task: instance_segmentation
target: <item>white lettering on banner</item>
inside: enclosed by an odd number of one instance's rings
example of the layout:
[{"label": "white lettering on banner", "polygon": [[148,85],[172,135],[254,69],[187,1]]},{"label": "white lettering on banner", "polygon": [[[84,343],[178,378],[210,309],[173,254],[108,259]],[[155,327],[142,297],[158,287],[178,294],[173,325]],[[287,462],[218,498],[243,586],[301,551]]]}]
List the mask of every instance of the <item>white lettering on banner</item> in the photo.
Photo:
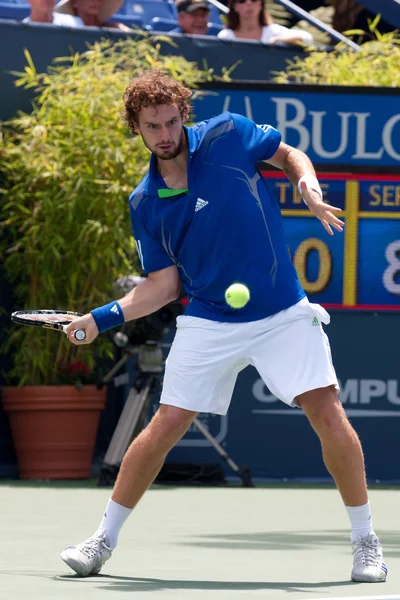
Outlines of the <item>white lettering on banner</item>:
[{"label": "white lettering on banner", "polygon": [[366,380],[360,380],[360,389],[359,404],[370,404],[372,399],[384,396],[386,391],[386,385],[384,381],[373,379]]},{"label": "white lettering on banner", "polygon": [[399,398],[400,386],[399,381],[394,379],[385,380],[373,379],[347,379],[343,386],[339,380],[340,392],[340,398],[343,405],[349,404],[370,405],[373,400],[379,398],[387,398],[388,402],[395,405],[400,405],[400,396]]},{"label": "white lettering on banner", "polygon": [[274,395],[269,392],[262,379],[257,379],[254,383],[252,387],[252,392],[254,397],[259,401],[263,403],[272,403],[278,401],[278,400]]},{"label": "white lettering on banner", "polygon": [[346,383],[342,386],[339,381],[340,390],[341,388],[340,394],[341,402],[344,404],[348,403],[351,404],[358,404],[358,380],[354,379],[350,379],[345,382]]},{"label": "white lettering on banner", "polygon": [[[245,96],[244,99],[245,111],[245,115],[248,119],[253,120],[253,116],[251,103],[251,99],[249,96]],[[231,97],[230,95],[226,95],[224,101],[221,113],[222,112],[228,111],[230,107]]]},{"label": "white lettering on banner", "polygon": [[[379,401],[386,398],[389,403],[396,406],[400,406],[400,384],[398,380],[392,379],[387,380],[373,379],[348,379],[342,385],[339,380],[341,402],[345,407],[351,405],[366,405],[370,406],[375,401]],[[252,390],[252,394],[257,401],[266,404],[272,404],[279,401],[268,389],[265,385],[262,379],[258,379],[253,383]],[[350,411],[352,416],[400,416],[400,410],[393,411],[383,410],[365,410],[358,409]],[[296,411],[285,408],[281,410],[263,409],[257,409],[252,411],[253,413],[288,414],[300,414]]]},{"label": "white lettering on banner", "polygon": [[314,151],[321,157],[330,159],[337,158],[345,152],[348,143],[349,119],[352,113],[344,113],[340,112],[336,113],[341,117],[341,125],[340,144],[337,150],[333,151],[327,151],[322,146],[322,138],[323,134],[322,119],[328,113],[325,111],[309,111],[309,114],[312,115],[313,120],[312,135],[312,143]]},{"label": "white lettering on banner", "polygon": [[248,119],[253,120],[253,117],[251,104],[251,100],[249,96],[245,96],[244,99],[246,116]]},{"label": "white lettering on banner", "polygon": [[[277,128],[281,133],[284,141],[286,138],[286,129],[293,129],[299,133],[299,143],[295,146],[300,150],[306,152],[310,144],[310,135],[308,129],[302,124],[306,116],[306,108],[303,102],[294,98],[276,98],[272,97],[271,100],[276,103],[276,112]],[[293,106],[296,110],[295,118],[288,120],[287,116],[287,106]]]},{"label": "white lettering on banner", "polygon": [[223,105],[222,112],[228,111],[230,106],[231,97],[230,95],[226,95]]},{"label": "white lettering on banner", "polygon": [[398,382],[395,380],[388,380],[387,385],[387,394],[389,402],[396,405],[400,405],[400,399],[398,386]]},{"label": "white lettering on banner", "polygon": [[356,151],[351,158],[366,159],[380,159],[385,149],[381,148],[376,152],[366,152],[366,138],[367,124],[366,122],[368,117],[371,116],[371,113],[353,113],[357,120],[356,147]]},{"label": "white lettering on banner", "polygon": [[[394,136],[394,128],[400,121],[400,114],[395,114],[389,118],[382,129],[381,146],[373,152],[366,149],[367,140],[372,137],[368,129],[369,123],[368,118],[372,113],[321,111],[307,111],[306,106],[302,101],[296,98],[271,97],[271,101],[276,104],[276,116],[277,128],[282,134],[283,141],[287,141],[287,131],[292,130],[298,133],[299,141],[295,146],[306,153],[311,146],[314,152],[322,158],[340,158],[349,148],[349,143],[354,144],[353,139],[349,135],[349,126],[350,118],[354,117],[356,132],[354,150],[350,145],[350,151],[354,152],[351,157],[358,159],[380,159],[385,151],[393,159],[400,160],[400,152],[394,146],[393,139],[400,139],[400,136]],[[333,127],[338,128],[338,118],[340,122],[340,141],[336,150],[328,151],[322,146],[322,140],[327,139],[328,135],[324,133],[328,123]],[[308,129],[304,124],[307,114],[311,116],[311,125]],[[289,109],[291,113],[291,118],[289,118]],[[311,138],[309,129],[312,133]]]},{"label": "white lettering on banner", "polygon": [[391,117],[386,123],[382,133],[382,139],[384,147],[389,155],[397,160],[400,160],[400,153],[396,152],[393,146],[392,141],[392,135],[393,129],[396,123],[400,121],[400,113]]}]

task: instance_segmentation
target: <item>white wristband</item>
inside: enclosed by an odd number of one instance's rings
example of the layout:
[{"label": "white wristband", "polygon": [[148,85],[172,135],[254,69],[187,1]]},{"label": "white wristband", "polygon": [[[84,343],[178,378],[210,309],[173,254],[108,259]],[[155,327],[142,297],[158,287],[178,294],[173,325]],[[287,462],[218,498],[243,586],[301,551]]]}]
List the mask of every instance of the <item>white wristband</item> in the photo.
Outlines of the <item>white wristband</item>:
[{"label": "white wristband", "polygon": [[302,197],[301,184],[303,181],[306,185],[307,189],[312,189],[317,192],[320,196],[321,200],[323,199],[323,195],[318,181],[316,177],[310,174],[306,174],[301,177],[298,182],[297,187],[298,185],[298,190],[302,198],[304,203],[307,205],[307,204],[306,200]]}]

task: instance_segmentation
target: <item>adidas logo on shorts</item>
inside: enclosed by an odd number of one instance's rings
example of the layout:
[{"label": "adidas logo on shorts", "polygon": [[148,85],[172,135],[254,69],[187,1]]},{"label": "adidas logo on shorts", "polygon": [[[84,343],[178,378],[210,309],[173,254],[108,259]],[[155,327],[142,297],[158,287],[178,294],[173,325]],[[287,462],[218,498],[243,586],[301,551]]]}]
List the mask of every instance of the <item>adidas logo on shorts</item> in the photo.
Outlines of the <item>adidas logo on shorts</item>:
[{"label": "adidas logo on shorts", "polygon": [[195,212],[197,212],[203,208],[208,204],[208,201],[204,200],[200,198],[198,198],[196,204],[195,208]]}]

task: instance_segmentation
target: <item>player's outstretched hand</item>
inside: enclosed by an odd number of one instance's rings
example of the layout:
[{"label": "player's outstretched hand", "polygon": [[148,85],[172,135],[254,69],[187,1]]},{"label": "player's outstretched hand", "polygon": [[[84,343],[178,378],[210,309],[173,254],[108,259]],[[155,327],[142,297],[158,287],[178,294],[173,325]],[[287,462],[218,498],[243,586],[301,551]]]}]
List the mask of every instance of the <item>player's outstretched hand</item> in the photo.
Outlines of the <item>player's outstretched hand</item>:
[{"label": "player's outstretched hand", "polygon": [[[76,345],[89,344],[96,338],[99,332],[93,316],[89,313],[71,322],[67,327],[66,332],[68,338],[70,342]],[[86,338],[82,341],[76,340],[74,336],[74,332],[79,329],[84,330],[86,334]]]},{"label": "player's outstretched hand", "polygon": [[308,206],[310,210],[321,222],[329,235],[333,235],[332,227],[338,231],[342,232],[343,230],[344,222],[337,217],[335,213],[340,213],[342,209],[330,205],[324,202],[316,191],[312,189],[307,189],[305,182],[301,182],[301,194]]}]

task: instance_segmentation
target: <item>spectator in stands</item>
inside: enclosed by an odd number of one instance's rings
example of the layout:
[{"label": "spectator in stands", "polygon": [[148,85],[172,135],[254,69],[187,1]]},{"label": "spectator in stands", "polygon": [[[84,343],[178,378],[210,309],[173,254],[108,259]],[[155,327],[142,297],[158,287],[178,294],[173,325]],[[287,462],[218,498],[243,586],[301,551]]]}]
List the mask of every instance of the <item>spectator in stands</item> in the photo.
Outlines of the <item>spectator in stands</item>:
[{"label": "spectator in stands", "polygon": [[22,21],[26,23],[31,22],[49,23],[57,26],[72,27],[84,27],[84,24],[81,18],[71,14],[66,14],[53,12],[54,8],[54,0],[28,0],[31,7],[30,16]]},{"label": "spectator in stands", "polygon": [[55,12],[80,18],[85,26],[116,28],[128,31],[132,30],[122,23],[112,22],[109,21],[113,14],[117,12],[123,3],[123,0],[61,0],[54,8]]},{"label": "spectator in stands", "polygon": [[208,25],[210,13],[210,7],[207,0],[177,0],[175,4],[178,15],[178,21],[179,27],[171,31],[175,33],[203,35],[207,35],[208,31]]},{"label": "spectator in stands", "polygon": [[218,35],[219,39],[232,40],[238,39],[249,40],[258,40],[266,44],[295,44],[300,43],[309,44],[313,44],[313,37],[309,32],[293,29],[289,29],[273,22],[271,17],[266,10],[266,0],[229,0],[229,11],[226,17],[226,28],[221,31]]}]

